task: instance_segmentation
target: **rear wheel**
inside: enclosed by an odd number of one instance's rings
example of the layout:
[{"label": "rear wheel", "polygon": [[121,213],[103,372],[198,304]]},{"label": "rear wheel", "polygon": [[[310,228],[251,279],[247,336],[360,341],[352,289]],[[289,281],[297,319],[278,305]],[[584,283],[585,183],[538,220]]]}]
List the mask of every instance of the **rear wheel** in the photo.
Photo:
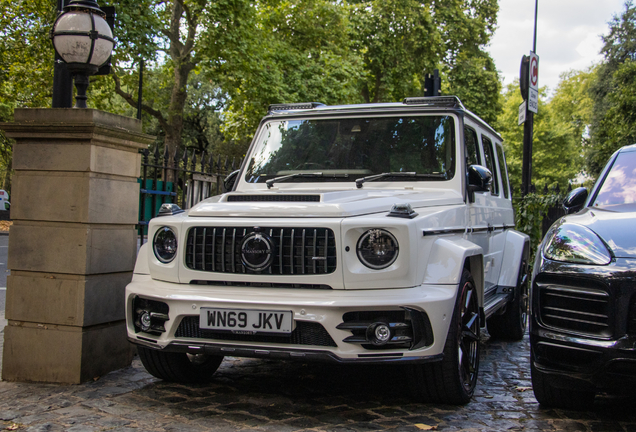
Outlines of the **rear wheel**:
[{"label": "rear wheel", "polygon": [[209,382],[223,360],[223,356],[217,356],[200,354],[194,355],[183,353],[165,352],[146,348],[141,346],[136,346],[143,365],[150,374],[165,381],[178,382],[182,383]]},{"label": "rear wheel", "polygon": [[488,321],[488,330],[491,336],[501,339],[518,341],[522,339],[525,333],[527,324],[529,283],[528,280],[528,268],[527,261],[523,259],[520,266],[517,285],[515,289],[514,297],[513,301],[508,304],[504,313],[500,315],[493,316]]},{"label": "rear wheel", "polygon": [[480,329],[479,307],[477,292],[473,279],[469,271],[465,269],[462,275],[455,308],[446,340],[444,350],[444,360],[440,362],[413,366],[411,375],[415,393],[418,398],[427,402],[438,402],[452,404],[465,404],[469,402],[474,392],[477,381],[479,363],[480,345],[479,333]]},{"label": "rear wheel", "polygon": [[591,391],[584,391],[554,387],[550,382],[550,376],[542,372],[535,367],[534,363],[531,359],[531,371],[533,390],[536,399],[542,406],[547,407],[582,410],[591,408],[594,402],[595,392]]}]

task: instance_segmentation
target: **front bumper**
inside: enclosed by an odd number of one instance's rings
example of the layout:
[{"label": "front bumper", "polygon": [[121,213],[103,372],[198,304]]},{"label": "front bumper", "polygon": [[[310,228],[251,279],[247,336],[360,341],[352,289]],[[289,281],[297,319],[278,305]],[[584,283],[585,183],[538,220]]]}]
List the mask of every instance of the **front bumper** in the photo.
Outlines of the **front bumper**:
[{"label": "front bumper", "polygon": [[636,264],[635,260],[619,259],[607,266],[582,265],[556,262],[539,257],[535,266],[535,273],[532,284],[530,334],[533,366],[551,377],[551,384],[558,387],[593,391],[632,392],[636,381]]},{"label": "front bumper", "polygon": [[[256,357],[326,361],[345,363],[352,362],[368,363],[385,362],[427,362],[441,359],[447,332],[454,308],[457,285],[425,285],[402,289],[332,290],[222,286],[170,283],[154,280],[149,276],[136,274],[126,289],[126,309],[128,338],[133,343],[164,351],[226,355],[238,357]],[[408,347],[370,347],[366,343],[352,342],[352,330],[342,326],[345,314],[384,312],[409,311],[406,315],[427,317],[419,323],[420,330],[428,326],[427,344]],[[271,310],[288,310],[292,312],[295,328],[293,336],[285,337],[266,335],[247,336],[230,332],[211,332],[198,328],[200,310],[207,307],[232,309]],[[164,331],[142,332],[135,324],[135,306],[140,299],[145,302],[158,302],[167,305],[167,320],[162,323]],[[306,333],[298,335],[296,330],[301,330]]]}]

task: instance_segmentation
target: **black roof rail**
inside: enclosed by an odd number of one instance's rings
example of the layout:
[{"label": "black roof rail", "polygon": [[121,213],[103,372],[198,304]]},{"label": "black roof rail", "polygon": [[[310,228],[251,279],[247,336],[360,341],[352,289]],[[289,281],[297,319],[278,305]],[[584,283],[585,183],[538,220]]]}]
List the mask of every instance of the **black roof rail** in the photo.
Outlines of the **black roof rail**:
[{"label": "black roof rail", "polygon": [[411,97],[403,99],[403,104],[408,105],[420,105],[437,107],[454,108],[465,109],[465,108],[460,100],[457,96],[437,96],[433,97]]},{"label": "black roof rail", "polygon": [[304,103],[300,103],[278,104],[270,104],[268,108],[268,112],[276,111],[295,110],[300,110],[311,109],[322,106],[325,106],[325,104],[320,102],[308,102]]}]

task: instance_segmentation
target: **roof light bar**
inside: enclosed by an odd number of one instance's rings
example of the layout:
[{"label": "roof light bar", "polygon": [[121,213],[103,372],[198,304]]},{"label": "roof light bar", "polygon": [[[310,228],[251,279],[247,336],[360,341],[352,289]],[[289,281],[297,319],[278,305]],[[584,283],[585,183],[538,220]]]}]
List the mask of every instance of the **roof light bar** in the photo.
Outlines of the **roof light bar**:
[{"label": "roof light bar", "polygon": [[268,111],[270,112],[274,111],[297,110],[311,109],[325,105],[324,103],[316,102],[307,102],[305,103],[301,103],[279,104],[273,104],[269,105]]},{"label": "roof light bar", "polygon": [[465,109],[460,99],[456,96],[439,96],[435,97],[412,97],[403,99],[403,104],[408,105],[419,105],[452,108],[456,108]]}]

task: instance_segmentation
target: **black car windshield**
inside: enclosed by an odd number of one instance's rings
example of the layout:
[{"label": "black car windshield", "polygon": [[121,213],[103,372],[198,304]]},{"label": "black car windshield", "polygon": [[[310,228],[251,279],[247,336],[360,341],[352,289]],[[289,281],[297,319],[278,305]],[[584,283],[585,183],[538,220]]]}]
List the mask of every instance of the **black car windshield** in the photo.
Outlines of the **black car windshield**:
[{"label": "black car windshield", "polygon": [[606,206],[636,203],[636,151],[628,151],[619,153],[611,168],[601,186],[592,206]]},{"label": "black car windshield", "polygon": [[452,179],[455,173],[455,130],[453,116],[430,116],[369,117],[365,118],[307,119],[267,122],[263,127],[247,167],[245,180],[251,183],[260,183],[277,177],[303,173],[321,175],[295,176],[291,182],[352,182],[359,178],[380,174],[411,172],[419,175],[410,177],[387,176],[386,181],[442,181]]}]

